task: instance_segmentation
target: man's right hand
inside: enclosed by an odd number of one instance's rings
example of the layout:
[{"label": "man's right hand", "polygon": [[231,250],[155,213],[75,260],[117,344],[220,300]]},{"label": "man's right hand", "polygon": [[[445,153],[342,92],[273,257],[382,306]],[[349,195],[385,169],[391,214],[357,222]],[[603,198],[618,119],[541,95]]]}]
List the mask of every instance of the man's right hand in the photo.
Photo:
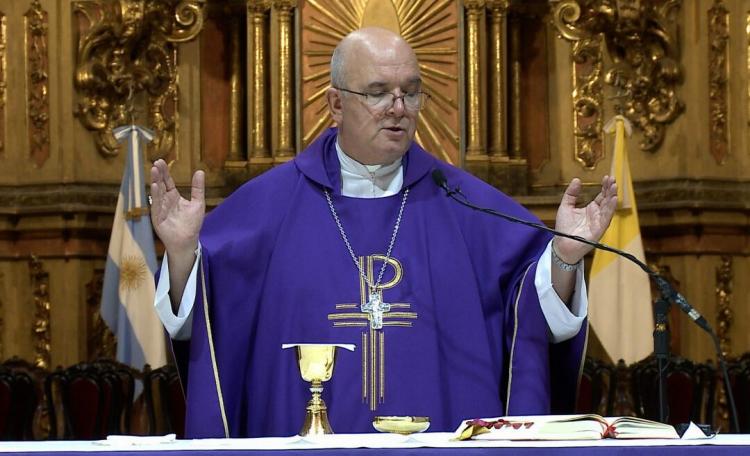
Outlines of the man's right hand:
[{"label": "man's right hand", "polygon": [[151,169],[151,216],[153,227],[170,255],[177,255],[194,252],[197,247],[199,233],[205,213],[204,184],[205,179],[203,171],[196,171],[192,178],[191,199],[187,200],[180,195],[171,176],[165,160],[159,159],[153,165]]},{"label": "man's right hand", "polygon": [[170,174],[167,164],[164,160],[158,159],[151,168],[151,218],[154,229],[166,248],[169,260],[170,292],[174,310],[177,310],[190,271],[195,260],[194,253],[198,245],[198,239],[205,213],[205,176],[203,171],[196,171],[192,177],[190,201],[180,195]]}]

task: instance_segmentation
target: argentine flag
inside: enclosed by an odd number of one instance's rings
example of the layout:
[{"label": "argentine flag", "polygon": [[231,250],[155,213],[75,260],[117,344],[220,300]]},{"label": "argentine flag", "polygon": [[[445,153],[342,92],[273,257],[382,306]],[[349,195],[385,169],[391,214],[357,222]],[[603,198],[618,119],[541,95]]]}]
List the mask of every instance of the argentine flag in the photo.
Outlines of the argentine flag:
[{"label": "argentine flag", "polygon": [[118,141],[128,140],[126,163],[117,203],[109,246],[101,302],[101,316],[117,338],[117,360],[140,370],[147,362],[153,369],[166,364],[166,347],[164,330],[153,308],[155,289],[154,276],[157,266],[150,216],[146,199],[143,171],[144,167],[141,146],[152,139],[152,133],[142,128],[132,125],[118,128],[113,132]]}]

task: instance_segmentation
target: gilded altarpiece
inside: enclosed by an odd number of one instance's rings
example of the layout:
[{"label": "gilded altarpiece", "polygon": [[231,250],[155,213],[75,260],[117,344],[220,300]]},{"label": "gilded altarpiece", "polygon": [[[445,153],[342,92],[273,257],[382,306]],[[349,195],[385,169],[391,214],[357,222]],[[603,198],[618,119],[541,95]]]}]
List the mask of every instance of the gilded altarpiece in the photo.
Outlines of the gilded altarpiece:
[{"label": "gilded altarpiece", "polygon": [[[606,123],[615,104],[634,112],[642,106],[686,106],[657,118],[641,117],[656,135],[642,147],[643,132],[630,142],[631,161],[646,253],[670,268],[682,291],[703,314],[725,323],[725,337],[735,355],[749,350],[747,283],[735,278],[731,298],[717,303],[715,269],[720,257],[729,256],[736,278],[749,274],[748,210],[750,71],[750,0],[714,2],[659,2],[663,5],[681,4],[658,16],[668,32],[677,23],[681,41],[655,42],[680,65],[659,67],[681,69],[683,82],[644,87],[669,98],[626,99],[627,85],[643,79],[621,77],[622,89],[609,85],[604,77],[612,63],[592,51],[573,53],[573,42],[556,38],[557,28],[551,23],[552,3],[546,1],[266,0],[239,2],[210,0],[203,6],[216,12],[201,29],[200,43],[183,43],[165,54],[177,72],[157,77],[177,87],[162,93],[165,107],[177,98],[173,108],[154,111],[142,91],[133,104],[135,117],[148,123],[162,115],[166,132],[175,134],[170,151],[178,187],[187,188],[194,168],[207,170],[209,206],[213,206],[245,179],[230,180],[233,165],[246,171],[254,162],[269,167],[289,159],[331,122],[322,95],[329,83],[327,64],[337,39],[361,25],[381,25],[402,33],[416,50],[431,99],[419,124],[418,139],[430,151],[465,168],[470,145],[475,162],[512,165],[512,175],[529,171],[534,175],[509,192],[550,224],[563,187],[574,176],[582,177],[588,197],[609,168],[609,143],[599,143],[599,120]],[[3,355],[66,365],[112,350],[96,313],[103,267],[122,166],[122,154],[103,154],[94,132],[82,124],[80,103],[101,101],[75,86],[79,46],[98,24],[97,11],[87,19],[75,5],[114,6],[114,1],[25,0],[0,4],[0,188],[0,312]],[[705,337],[685,318],[679,318],[681,335],[673,352],[699,361],[712,356]],[[640,3],[645,14],[655,2],[580,1],[580,5]],[[33,252],[47,274],[32,275],[29,260]],[[720,161],[711,146],[712,127],[722,143]],[[580,98],[597,97],[595,110]],[[595,10],[582,10],[581,17],[594,17]],[[728,101],[712,103],[712,92]],[[593,138],[588,152],[581,142]],[[154,9],[165,2],[147,1]],[[499,188],[507,180],[490,181]]]}]

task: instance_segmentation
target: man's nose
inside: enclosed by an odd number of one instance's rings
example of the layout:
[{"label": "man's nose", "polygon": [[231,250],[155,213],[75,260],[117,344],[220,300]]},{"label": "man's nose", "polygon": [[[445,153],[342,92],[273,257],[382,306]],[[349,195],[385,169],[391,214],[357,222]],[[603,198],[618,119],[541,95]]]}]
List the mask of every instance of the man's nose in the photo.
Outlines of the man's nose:
[{"label": "man's nose", "polygon": [[392,115],[401,116],[405,114],[406,109],[404,100],[405,94],[399,96],[395,96],[390,108],[389,111]]}]

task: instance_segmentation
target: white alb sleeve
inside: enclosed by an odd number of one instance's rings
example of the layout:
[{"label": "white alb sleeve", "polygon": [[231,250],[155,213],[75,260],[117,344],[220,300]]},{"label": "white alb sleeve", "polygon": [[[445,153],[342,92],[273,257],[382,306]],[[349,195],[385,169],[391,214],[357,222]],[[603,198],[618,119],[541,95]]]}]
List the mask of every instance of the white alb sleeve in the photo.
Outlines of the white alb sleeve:
[{"label": "white alb sleeve", "polygon": [[196,258],[187,281],[176,316],[173,311],[169,294],[170,288],[168,261],[168,257],[166,251],[162,262],[162,266],[159,277],[158,285],[155,293],[154,306],[157,314],[172,339],[177,340],[190,340],[192,329],[193,309],[195,300],[197,284],[197,267],[200,262],[201,256],[201,246],[199,245],[195,252]]},{"label": "white alb sleeve", "polygon": [[584,275],[583,261],[579,262],[576,272],[576,281],[570,307],[563,302],[553,288],[551,274],[551,251],[552,241],[550,241],[539,259],[536,270],[535,283],[542,311],[545,317],[549,331],[548,335],[551,342],[556,343],[567,340],[578,334],[587,315],[588,306],[587,293]]}]

